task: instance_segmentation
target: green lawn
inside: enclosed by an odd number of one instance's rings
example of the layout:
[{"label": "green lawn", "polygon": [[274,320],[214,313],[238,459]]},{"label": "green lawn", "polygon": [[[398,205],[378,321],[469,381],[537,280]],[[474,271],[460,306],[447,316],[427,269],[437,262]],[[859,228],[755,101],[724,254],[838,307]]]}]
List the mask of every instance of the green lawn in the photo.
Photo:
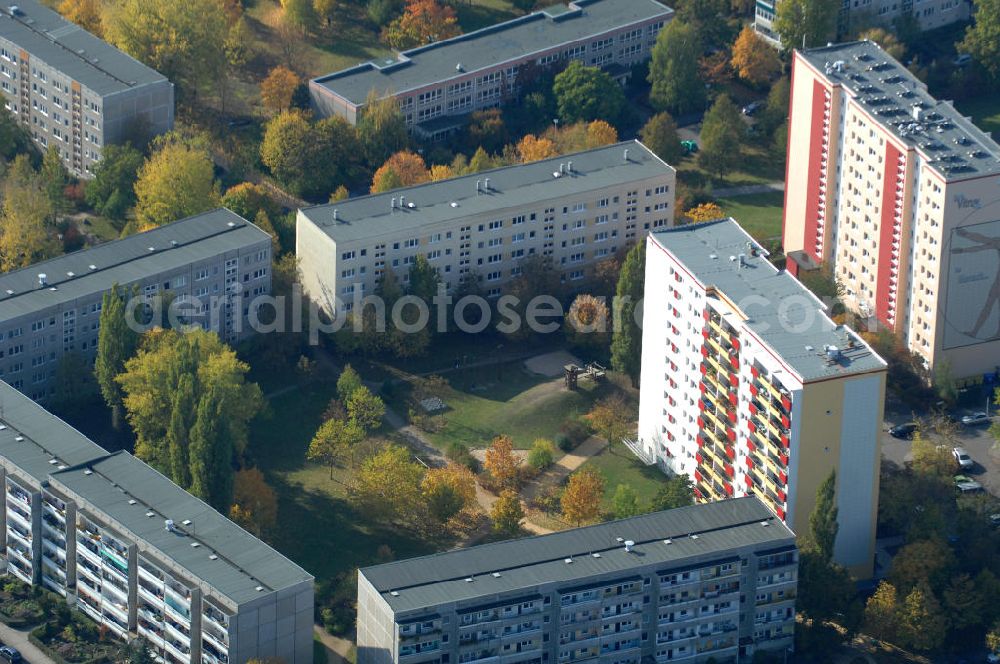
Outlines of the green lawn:
[{"label": "green lawn", "polygon": [[698,162],[697,154],[684,158],[677,167],[679,180],[694,188],[709,185],[714,189],[738,186],[770,183],[784,180],[785,175],[783,162],[774,159],[769,150],[757,145],[743,145],[741,151],[740,168],[721,178],[703,171]]},{"label": "green lawn", "polygon": [[647,506],[666,478],[656,466],[647,466],[642,463],[623,446],[618,445],[611,449],[607,449],[587,462],[583,467],[597,469],[604,475],[606,488],[602,508],[608,511],[611,507],[611,501],[618,484],[628,484],[637,493],[641,507]]},{"label": "green lawn", "polygon": [[956,102],[956,107],[964,114],[972,117],[976,125],[986,132],[991,132],[996,136],[1000,136],[1000,96],[994,95],[986,95],[976,98]]},{"label": "green lawn", "polygon": [[[580,389],[572,392],[565,389],[560,379],[549,379],[528,373],[520,362],[511,362],[495,366],[455,371],[446,374],[449,386],[442,398],[449,410],[442,415],[446,425],[439,431],[428,435],[432,442],[443,450],[454,441],[472,448],[485,447],[493,437],[502,434],[510,435],[516,448],[529,448],[535,439],[540,437],[553,438],[566,418],[580,416],[589,410],[598,390],[587,384],[582,384]],[[401,385],[393,399],[393,405],[401,409],[412,391],[411,387]]]},{"label": "green lawn", "polygon": [[758,241],[781,236],[782,228],[782,214],[784,194],[780,191],[767,193],[720,199],[717,202],[727,215],[731,216]]},{"label": "green lawn", "polygon": [[333,384],[313,384],[275,397],[270,401],[271,417],[254,423],[251,432],[249,454],[264,472],[279,496],[278,528],[270,539],[277,549],[322,580],[375,561],[378,546],[388,545],[398,559],[428,553],[435,548],[433,544],[415,539],[396,529],[371,525],[360,515],[355,512],[345,498],[343,483],[349,479],[350,471],[339,468],[331,481],[328,468],[304,461],[309,442],[320,423],[321,414],[335,390]]}]

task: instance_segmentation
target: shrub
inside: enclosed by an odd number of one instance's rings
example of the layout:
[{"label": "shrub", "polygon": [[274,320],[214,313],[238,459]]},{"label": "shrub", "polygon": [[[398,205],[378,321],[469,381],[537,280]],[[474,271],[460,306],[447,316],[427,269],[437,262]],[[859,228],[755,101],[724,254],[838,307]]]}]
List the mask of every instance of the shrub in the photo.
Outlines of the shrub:
[{"label": "shrub", "polygon": [[575,446],[570,439],[568,435],[562,432],[555,434],[554,441],[559,449],[565,452],[571,451]]},{"label": "shrub", "polygon": [[474,473],[479,471],[479,464],[475,457],[470,453],[467,447],[457,442],[451,442],[448,446],[445,452],[446,458],[451,461],[467,467]]},{"label": "shrub", "polygon": [[537,471],[542,471],[551,466],[554,460],[555,448],[552,442],[547,439],[541,438],[535,440],[527,458],[528,464]]},{"label": "shrub", "polygon": [[591,433],[590,429],[587,424],[579,419],[573,418],[567,418],[560,427],[560,433],[564,434],[569,440],[570,447],[564,451],[568,451],[573,449],[589,437]]}]

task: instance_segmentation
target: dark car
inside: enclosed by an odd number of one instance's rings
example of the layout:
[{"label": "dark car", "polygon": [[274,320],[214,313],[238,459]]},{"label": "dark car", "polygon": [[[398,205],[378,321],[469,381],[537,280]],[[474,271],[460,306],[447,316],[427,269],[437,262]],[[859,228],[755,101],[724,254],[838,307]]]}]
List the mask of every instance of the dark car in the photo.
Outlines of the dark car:
[{"label": "dark car", "polygon": [[919,425],[913,422],[908,422],[893,427],[889,429],[889,434],[895,438],[911,440]]},{"label": "dark car", "polygon": [[766,103],[762,100],[758,100],[750,103],[746,105],[742,108],[742,113],[747,116],[752,116],[756,114]]},{"label": "dark car", "polygon": [[16,648],[9,646],[0,647],[0,656],[5,660],[11,664],[20,664],[23,660],[21,653]]}]

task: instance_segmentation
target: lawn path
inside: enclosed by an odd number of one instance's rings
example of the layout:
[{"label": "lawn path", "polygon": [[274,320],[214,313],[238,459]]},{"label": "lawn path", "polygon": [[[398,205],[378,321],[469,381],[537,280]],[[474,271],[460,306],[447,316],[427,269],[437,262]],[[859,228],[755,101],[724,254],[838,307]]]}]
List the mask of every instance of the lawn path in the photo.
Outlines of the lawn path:
[{"label": "lawn path", "polygon": [[349,664],[348,658],[350,651],[354,644],[351,640],[334,636],[328,632],[324,627],[318,624],[314,624],[314,635],[323,645],[326,649],[328,658],[327,664]]},{"label": "lawn path", "polygon": [[785,189],[785,183],[781,181],[763,184],[745,185],[724,188],[714,189],[712,193],[714,197],[721,198],[729,198],[776,192],[783,192]]},{"label": "lawn path", "polygon": [[598,436],[590,436],[573,450],[565,455],[544,472],[527,485],[522,493],[525,499],[531,501],[543,487],[556,486],[560,485],[564,479],[593,457],[601,453],[608,445],[608,441]]}]

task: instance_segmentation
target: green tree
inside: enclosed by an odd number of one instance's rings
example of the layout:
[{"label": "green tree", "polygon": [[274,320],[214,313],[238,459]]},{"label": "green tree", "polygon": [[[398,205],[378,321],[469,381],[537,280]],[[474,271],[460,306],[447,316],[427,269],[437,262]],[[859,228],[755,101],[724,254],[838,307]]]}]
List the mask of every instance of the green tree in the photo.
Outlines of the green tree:
[{"label": "green tree", "polygon": [[728,95],[723,94],[718,97],[712,107],[706,114],[702,126],[700,151],[698,155],[699,164],[709,172],[722,176],[732,171],[741,161],[740,145],[744,131],[744,127],[739,111]]},{"label": "green tree", "polygon": [[626,105],[625,97],[621,87],[608,74],[597,67],[586,66],[580,61],[574,59],[555,79],[553,88],[560,118],[566,122],[590,121],[601,119],[613,124],[618,122]]},{"label": "green tree", "polygon": [[392,155],[408,148],[409,140],[405,118],[395,98],[391,96],[380,97],[375,90],[369,92],[357,124],[357,132],[366,162],[373,168],[382,164]]},{"label": "green tree", "polygon": [[982,624],[987,613],[987,606],[990,599],[982,594],[972,577],[967,574],[961,574],[952,578],[942,594],[943,604],[946,610],[950,625],[953,630],[963,630],[976,627]]},{"label": "green tree", "polygon": [[313,6],[311,0],[280,0],[284,11],[283,19],[301,30],[308,31],[314,24],[315,16]]},{"label": "green tree", "polygon": [[96,382],[92,367],[86,358],[79,352],[68,352],[61,356],[56,364],[55,387],[55,393],[52,398],[51,406],[54,411],[60,414],[70,416],[79,416],[91,408],[100,395],[100,390]]},{"label": "green tree", "polygon": [[137,347],[139,338],[137,332],[127,323],[126,310],[127,292],[121,289],[116,282],[103,297],[99,323],[98,344],[94,369],[94,374],[101,392],[112,414],[112,425],[116,430],[120,430],[124,421],[124,393],[117,377],[124,372],[126,361],[132,357]]},{"label": "green tree", "polygon": [[854,583],[846,569],[825,559],[812,544],[801,549],[799,560],[799,587],[797,603],[798,610],[813,620],[819,622],[835,619],[843,623],[843,616],[848,614],[855,595]]},{"label": "green tree", "polygon": [[225,513],[233,503],[234,459],[237,449],[231,425],[241,423],[230,420],[231,411],[226,402],[231,398],[226,389],[214,383],[200,398],[194,423],[189,433],[190,439],[189,458],[190,482],[189,491],[216,509]]},{"label": "green tree", "polygon": [[946,543],[939,539],[914,541],[902,547],[893,559],[889,574],[889,578],[900,593],[907,594],[922,581],[928,583],[933,591],[942,588],[951,575],[955,565],[954,555]]},{"label": "green tree", "polygon": [[440,523],[444,523],[463,510],[474,506],[476,502],[476,478],[469,468],[458,463],[450,463],[442,468],[434,468],[427,471],[421,484],[421,489],[429,511]]},{"label": "green tree", "polygon": [[136,201],[136,219],[139,230],[145,230],[207,211],[218,206],[219,198],[218,185],[214,178],[214,166],[207,150],[178,138],[169,138],[161,143],[159,147],[145,162],[141,168],[135,185]]},{"label": "green tree", "polygon": [[611,349],[612,368],[628,375],[634,387],[638,387],[640,376],[642,341],[642,330],[636,318],[636,309],[644,294],[645,252],[645,242],[640,241],[629,250],[621,269],[616,289],[616,311],[614,315]]},{"label": "green tree", "polygon": [[995,79],[1000,78],[1000,0],[973,0],[973,13],[974,21],[966,30],[963,40],[957,44],[958,49],[973,56],[990,74]]},{"label": "green tree", "polygon": [[785,123],[788,116],[789,105],[790,85],[788,77],[782,77],[771,86],[764,108],[758,113],[756,127],[764,136],[773,137],[778,127]]},{"label": "green tree", "polygon": [[407,448],[396,445],[388,445],[364,462],[349,487],[348,496],[364,514],[377,521],[398,523],[402,525],[417,526],[422,516],[416,506],[422,505],[421,483],[424,472],[422,466],[411,459],[411,453]]},{"label": "green tree", "polygon": [[652,50],[648,79],[651,84],[650,103],[658,110],[666,110],[680,115],[704,109],[705,97],[705,89],[699,72],[698,61],[702,51],[701,39],[694,26],[675,19],[667,24],[666,28],[661,31]]},{"label": "green tree", "polygon": [[357,178],[361,148],[356,130],[340,117],[324,118],[313,125],[299,109],[281,113],[268,122],[260,149],[261,159],[275,177],[286,186],[301,195],[327,197],[339,185]]},{"label": "green tree", "polygon": [[636,492],[629,484],[618,484],[612,497],[612,513],[616,519],[622,519],[638,515],[642,512]]},{"label": "green tree", "polygon": [[555,452],[555,447],[552,441],[544,438],[539,438],[534,441],[527,457],[527,463],[533,468],[538,471],[542,471],[551,466],[554,460]]},{"label": "green tree", "polygon": [[199,88],[208,87],[226,74],[226,55],[224,46],[228,32],[228,20],[220,0],[205,0],[193,3],[185,0],[122,0],[108,5],[103,17],[104,36],[107,41],[179,84],[181,96],[193,96]]},{"label": "green tree", "polygon": [[228,188],[221,199],[221,205],[231,210],[247,220],[255,220],[261,211],[265,212],[269,218],[276,217],[280,212],[280,207],[276,204],[262,185],[249,182],[244,182]]},{"label": "green tree", "polygon": [[430,264],[425,255],[419,254],[409,268],[409,293],[420,298],[429,304],[432,302],[432,298],[437,294],[439,285],[441,281],[439,270]]},{"label": "green tree", "polygon": [[0,105],[0,156],[5,160],[12,160],[16,155],[29,152],[31,144],[31,139],[25,128],[5,105]]},{"label": "green tree", "polygon": [[996,622],[987,633],[985,639],[985,643],[988,650],[993,653],[1000,653],[1000,622]]},{"label": "green tree", "polygon": [[109,144],[103,147],[101,160],[97,163],[93,179],[87,182],[85,190],[86,201],[103,215],[115,220],[124,220],[129,209],[135,205],[134,184],[144,160],[142,153],[129,143],[119,144]]},{"label": "green tree", "polygon": [[382,399],[371,392],[367,387],[363,385],[353,391],[346,401],[346,408],[351,419],[367,434],[377,429],[381,424],[386,409]]},{"label": "green tree", "polygon": [[789,51],[793,49],[806,48],[824,45],[833,38],[836,26],[837,4],[828,0],[784,0],[777,4],[774,28],[779,35],[784,48]]},{"label": "green tree", "polygon": [[667,510],[692,505],[694,501],[692,481],[685,475],[677,475],[667,479],[658,490],[652,499],[650,507],[651,511]]},{"label": "green tree", "polygon": [[899,629],[899,606],[896,588],[889,582],[881,581],[876,589],[875,593],[869,598],[864,611],[864,627],[867,634],[884,641],[894,641],[897,637]]},{"label": "green tree", "polygon": [[524,513],[520,497],[517,492],[511,489],[507,489],[501,492],[491,509],[490,515],[494,530],[507,535],[514,535],[520,530],[522,521],[524,517]]},{"label": "green tree", "polygon": [[67,204],[65,189],[69,181],[69,175],[63,163],[58,146],[53,144],[45,151],[39,173],[40,178],[46,194],[54,211],[59,212],[65,210]]},{"label": "green tree", "polygon": [[817,550],[824,560],[828,562],[833,560],[836,539],[838,531],[838,509],[836,503],[836,470],[833,469],[817,490],[815,506],[809,517],[810,535]]},{"label": "green tree", "polygon": [[[191,475],[190,438],[197,414],[197,409],[195,381],[196,374],[192,372],[181,374],[178,380],[177,388],[173,395],[170,417],[167,430],[167,463],[170,469],[169,475],[182,486],[190,486],[192,480]],[[195,367],[188,365],[181,370],[188,372]]]},{"label": "green tree", "polygon": [[937,649],[943,644],[947,631],[947,622],[940,605],[929,586],[926,582],[919,582],[907,596],[898,611],[899,621],[899,638],[904,644],[917,650],[925,651]]},{"label": "green tree", "polygon": [[363,441],[365,435],[363,430],[354,420],[336,419],[329,419],[321,424],[309,445],[306,458],[326,465],[329,469],[331,480],[333,476],[333,468],[347,458],[353,458],[355,448]]},{"label": "green tree", "polygon": [[[0,270],[9,271],[24,267],[59,254],[61,250],[51,231],[54,218],[54,210],[38,176],[27,167],[29,172],[26,179],[13,173],[8,178],[3,188],[3,201],[0,210]],[[18,157],[11,168],[12,173],[19,163],[27,166],[27,160]]]},{"label": "green tree", "polygon": [[360,375],[353,368],[350,364],[346,364],[337,381],[337,391],[341,401],[346,403],[355,392],[360,389],[363,385]]},{"label": "green tree", "polygon": [[682,159],[682,151],[676,122],[668,112],[660,112],[650,118],[640,131],[640,138],[645,145],[661,159],[669,164],[676,165]]},{"label": "green tree", "polygon": [[254,36],[244,16],[241,15],[228,29],[224,44],[224,51],[227,62],[233,67],[239,68],[245,66],[254,56]]}]

